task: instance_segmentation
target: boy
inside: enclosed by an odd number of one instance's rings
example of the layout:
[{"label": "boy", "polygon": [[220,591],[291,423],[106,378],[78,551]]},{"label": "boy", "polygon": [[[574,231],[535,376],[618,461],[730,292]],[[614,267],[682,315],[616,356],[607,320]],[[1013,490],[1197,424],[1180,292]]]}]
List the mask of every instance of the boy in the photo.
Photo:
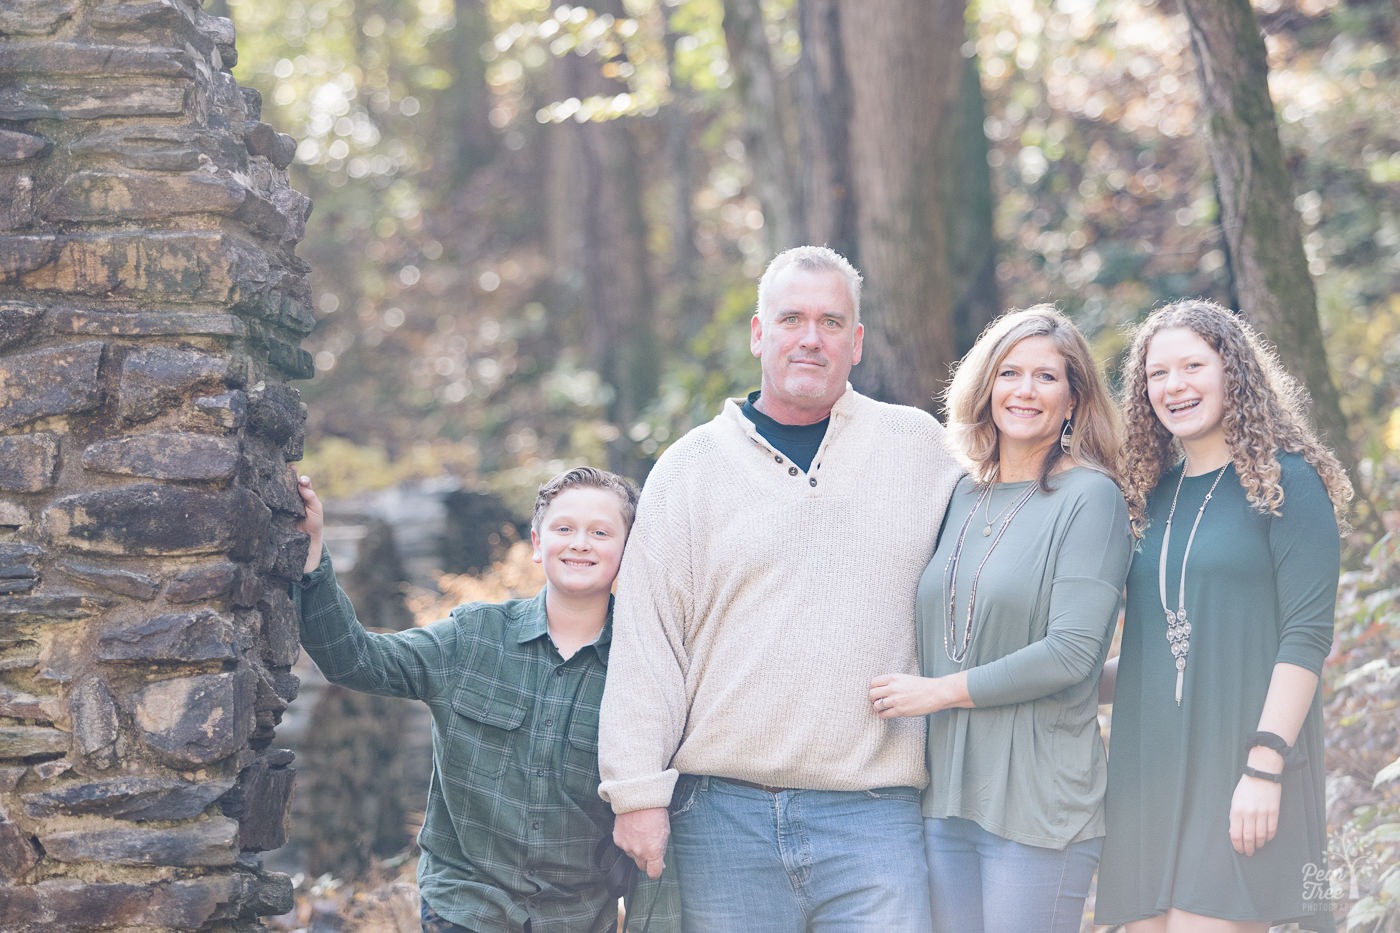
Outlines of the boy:
[{"label": "boy", "polygon": [[[581,466],[556,477],[540,487],[530,530],[535,562],[542,564],[547,584],[535,598],[458,606],[446,620],[392,634],[369,633],[361,626],[323,548],[324,510],[307,476],[297,480],[307,517],[298,525],[311,539],[304,577],[295,588],[302,644],[331,682],[370,693],[418,699],[428,704],[433,720],[433,769],[420,844],[418,875],[424,930],[433,933],[608,931],[617,922],[616,896],[594,854],[613,828],[610,808],[598,797],[597,727],[611,636],[612,588],[637,505],[637,486],[620,476]],[[642,895],[653,931],[679,928],[667,915],[674,907],[674,886]]]}]

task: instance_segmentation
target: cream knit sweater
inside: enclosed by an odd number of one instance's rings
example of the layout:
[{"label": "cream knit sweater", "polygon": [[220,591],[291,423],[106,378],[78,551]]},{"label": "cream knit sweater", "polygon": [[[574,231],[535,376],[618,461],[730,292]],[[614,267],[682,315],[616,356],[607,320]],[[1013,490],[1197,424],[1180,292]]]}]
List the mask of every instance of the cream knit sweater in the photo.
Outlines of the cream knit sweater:
[{"label": "cream knit sweater", "polygon": [[916,586],[933,551],[942,515],[961,469],[947,448],[942,426],[926,412],[871,400],[848,388],[835,406],[821,447],[806,474],[767,444],[741,411],[742,399],[729,399],[716,419],[689,432],[663,455],[647,480],[619,575],[612,645],[600,727],[601,794],[619,813],[668,804],[678,773],[712,775],[787,787],[846,790],[926,784],[923,719],[879,720],[867,699],[871,677],[890,672],[918,673],[914,620]]}]

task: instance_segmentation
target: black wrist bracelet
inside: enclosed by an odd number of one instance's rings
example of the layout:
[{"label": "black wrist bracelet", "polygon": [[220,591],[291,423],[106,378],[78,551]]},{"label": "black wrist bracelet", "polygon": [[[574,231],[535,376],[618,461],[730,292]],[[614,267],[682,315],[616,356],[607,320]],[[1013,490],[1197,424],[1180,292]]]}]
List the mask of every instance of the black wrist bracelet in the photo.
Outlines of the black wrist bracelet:
[{"label": "black wrist bracelet", "polygon": [[1282,784],[1282,774],[1270,772],[1262,771],[1246,765],[1243,769],[1243,774],[1246,776],[1264,780],[1277,784]]},{"label": "black wrist bracelet", "polygon": [[1255,747],[1260,746],[1268,748],[1277,752],[1285,757],[1291,749],[1288,743],[1276,733],[1264,731],[1257,731],[1250,734],[1246,742],[1246,752]]}]

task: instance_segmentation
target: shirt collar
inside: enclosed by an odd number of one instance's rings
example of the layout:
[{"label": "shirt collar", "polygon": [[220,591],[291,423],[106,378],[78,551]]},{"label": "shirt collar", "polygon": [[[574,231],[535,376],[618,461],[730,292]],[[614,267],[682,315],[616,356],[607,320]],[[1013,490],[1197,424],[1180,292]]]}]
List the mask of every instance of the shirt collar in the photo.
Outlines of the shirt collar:
[{"label": "shirt collar", "polygon": [[[529,603],[530,609],[521,620],[517,628],[516,644],[524,644],[542,638],[548,638],[548,625],[546,603],[547,584]],[[610,594],[606,620],[603,628],[594,642],[580,650],[593,649],[603,665],[607,665],[611,641],[614,598]]]}]

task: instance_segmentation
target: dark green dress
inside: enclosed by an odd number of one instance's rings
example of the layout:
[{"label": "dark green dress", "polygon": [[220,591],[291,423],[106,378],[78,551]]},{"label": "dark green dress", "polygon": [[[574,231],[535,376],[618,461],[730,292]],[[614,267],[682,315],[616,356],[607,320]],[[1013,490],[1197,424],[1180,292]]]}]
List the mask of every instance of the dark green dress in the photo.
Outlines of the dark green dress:
[{"label": "dark green dress", "polygon": [[[1159,593],[1159,559],[1165,522],[1181,467],[1165,474],[1149,502],[1150,525],[1128,573],[1125,626],[1110,735],[1107,825],[1096,903],[1096,922],[1114,924],[1156,916],[1173,907],[1221,919],[1301,923],[1305,929],[1330,930],[1333,925],[1325,878],[1324,766],[1320,701],[1316,696],[1285,769],[1278,835],[1251,857],[1235,853],[1228,834],[1230,802],[1245,762],[1245,740],[1256,728],[1275,663],[1284,661],[1319,673],[1331,645],[1339,565],[1339,536],[1333,508],[1319,476],[1299,455],[1283,454],[1280,458],[1284,499],[1280,516],[1262,515],[1249,505],[1232,465],[1226,470],[1198,527],[1187,571],[1186,610],[1192,626],[1182,705],[1175,703],[1176,674]],[[1175,607],[1184,549],[1199,507],[1217,473],[1185,478],[1173,523],[1166,577],[1167,600]]]}]

